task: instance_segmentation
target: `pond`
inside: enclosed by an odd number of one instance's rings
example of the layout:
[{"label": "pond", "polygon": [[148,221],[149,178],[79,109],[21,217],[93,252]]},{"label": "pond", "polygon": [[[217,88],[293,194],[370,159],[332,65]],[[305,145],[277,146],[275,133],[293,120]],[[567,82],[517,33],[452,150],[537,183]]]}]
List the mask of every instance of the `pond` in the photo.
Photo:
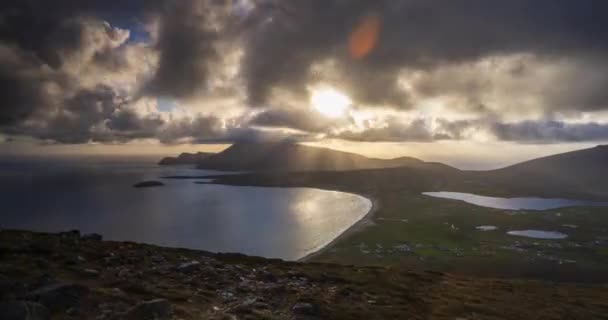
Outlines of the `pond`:
[{"label": "pond", "polygon": [[559,232],[554,231],[532,230],[514,230],[512,231],[508,231],[507,234],[515,236],[519,236],[538,239],[564,239],[568,237],[567,235]]},{"label": "pond", "polygon": [[499,209],[514,210],[546,210],[566,207],[581,206],[608,206],[608,202],[599,202],[576,200],[553,198],[524,197],[508,198],[490,197],[467,193],[451,192],[440,191],[442,192],[424,192],[423,195],[440,198],[464,201],[464,202],[480,206]]}]

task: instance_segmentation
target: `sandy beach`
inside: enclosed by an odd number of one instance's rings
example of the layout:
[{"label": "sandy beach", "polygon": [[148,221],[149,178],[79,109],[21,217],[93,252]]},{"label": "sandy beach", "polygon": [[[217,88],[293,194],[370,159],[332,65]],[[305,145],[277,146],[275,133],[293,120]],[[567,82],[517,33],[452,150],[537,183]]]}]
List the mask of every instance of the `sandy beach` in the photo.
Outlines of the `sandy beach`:
[{"label": "sandy beach", "polygon": [[367,199],[371,201],[372,205],[371,209],[360,219],[356,222],[350,227],[340,234],[326,245],[315,251],[310,253],[303,257],[296,261],[303,262],[307,262],[311,260],[320,255],[331,248],[335,244],[339,241],[369,226],[373,225],[373,216],[380,207],[379,201],[373,197],[369,195],[361,194],[356,194]]}]

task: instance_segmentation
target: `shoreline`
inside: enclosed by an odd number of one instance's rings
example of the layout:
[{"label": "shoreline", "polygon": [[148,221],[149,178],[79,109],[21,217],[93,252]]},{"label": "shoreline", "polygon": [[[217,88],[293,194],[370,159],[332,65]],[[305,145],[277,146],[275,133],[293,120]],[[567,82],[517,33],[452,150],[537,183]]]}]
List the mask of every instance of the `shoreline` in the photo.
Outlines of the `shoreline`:
[{"label": "shoreline", "polygon": [[[324,253],[330,249],[339,241],[370,226],[373,222],[372,218],[378,209],[380,209],[380,204],[379,200],[369,195],[360,194],[356,193],[351,193],[362,197],[369,200],[372,205],[370,209],[366,214],[328,243],[316,250],[307,254],[301,258],[294,260],[296,262],[311,262],[310,260]],[[335,191],[344,192],[338,190],[331,190]]]},{"label": "shoreline", "polygon": [[[217,182],[217,178],[210,182],[200,182],[196,184],[225,185],[243,187],[279,188],[307,188],[327,191],[347,193],[363,197],[371,202],[371,208],[366,214],[339,234],[328,243],[298,259],[290,260],[283,260],[286,261],[296,262],[300,263],[311,262],[310,260],[322,254],[333,247],[337,242],[355,233],[360,231],[374,223],[372,219],[374,215],[380,208],[380,201],[376,198],[368,194],[366,194],[349,191],[319,187],[313,187],[273,186],[244,185],[226,184],[221,182]],[[209,179],[211,177],[200,177]]]}]

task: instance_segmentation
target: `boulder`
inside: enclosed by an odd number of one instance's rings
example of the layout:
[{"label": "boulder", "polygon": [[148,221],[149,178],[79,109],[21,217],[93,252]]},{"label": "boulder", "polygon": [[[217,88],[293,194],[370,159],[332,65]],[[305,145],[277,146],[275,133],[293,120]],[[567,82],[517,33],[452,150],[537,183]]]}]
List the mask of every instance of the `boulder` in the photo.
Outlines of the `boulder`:
[{"label": "boulder", "polygon": [[292,307],[292,312],[297,315],[305,315],[310,316],[317,315],[318,313],[318,308],[314,305],[308,302],[304,302],[300,301],[295,303]]},{"label": "boulder", "polygon": [[11,301],[0,303],[0,319],[5,320],[46,320],[50,319],[50,313],[49,309],[42,305],[34,302],[22,301]]},{"label": "boulder", "polygon": [[86,234],[82,236],[82,239],[87,240],[97,241],[101,241],[103,240],[103,236],[99,234],[95,233],[90,233],[92,234]]},{"label": "boulder", "polygon": [[6,299],[6,298],[14,296],[16,294],[22,294],[23,285],[0,274],[0,299]]},{"label": "boulder", "polygon": [[249,314],[256,310],[266,310],[271,309],[269,305],[258,298],[249,298],[235,305],[230,309],[230,313],[237,314]]},{"label": "boulder", "polygon": [[183,272],[190,272],[196,269],[200,266],[200,262],[196,261],[189,261],[191,262],[187,262],[180,264],[181,265],[177,266],[177,270]]},{"label": "boulder", "polygon": [[100,272],[98,270],[94,269],[84,269],[82,274],[88,277],[94,278],[99,276]]},{"label": "boulder", "polygon": [[33,291],[27,294],[26,297],[29,300],[36,301],[40,303],[53,311],[61,311],[66,310],[72,307],[77,307],[81,301],[89,292],[89,288],[83,285],[59,283],[46,286]]},{"label": "boulder", "polygon": [[165,299],[156,299],[144,302],[143,302],[135,306],[128,310],[125,316],[126,320],[162,320],[170,318],[171,307],[169,301]]}]

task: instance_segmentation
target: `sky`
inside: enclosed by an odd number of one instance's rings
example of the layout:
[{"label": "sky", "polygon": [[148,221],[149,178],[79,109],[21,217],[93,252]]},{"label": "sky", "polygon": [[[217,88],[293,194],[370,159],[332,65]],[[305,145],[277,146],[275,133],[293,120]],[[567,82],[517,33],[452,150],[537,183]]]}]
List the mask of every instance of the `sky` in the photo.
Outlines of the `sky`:
[{"label": "sky", "polygon": [[472,0],[431,1],[425,0],[256,0],[54,0],[3,0],[0,5],[0,154],[122,153],[167,154],[185,151],[218,151],[234,142],[291,140],[312,145],[325,146],[384,158],[407,155],[469,168],[491,168],[539,156],[608,142],[608,2],[601,0],[512,0],[508,1]]}]

